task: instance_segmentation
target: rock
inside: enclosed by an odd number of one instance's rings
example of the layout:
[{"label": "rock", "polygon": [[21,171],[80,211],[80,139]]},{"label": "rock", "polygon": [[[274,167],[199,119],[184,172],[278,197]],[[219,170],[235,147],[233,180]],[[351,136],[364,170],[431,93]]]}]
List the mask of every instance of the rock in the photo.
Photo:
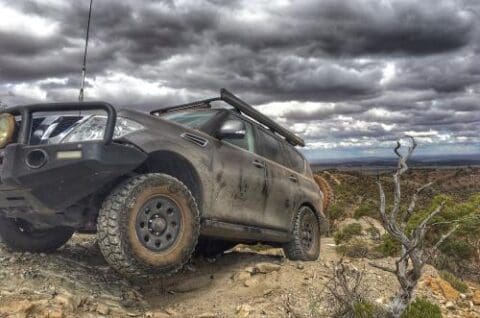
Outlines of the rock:
[{"label": "rock", "polygon": [[184,293],[194,291],[205,287],[211,284],[212,280],[211,276],[207,275],[203,275],[205,276],[198,276],[189,278],[185,280],[181,281],[171,289],[174,292],[180,293]]},{"label": "rock", "polygon": [[276,264],[272,263],[259,263],[255,265],[256,272],[261,273],[269,273],[274,271],[278,271],[281,269],[281,265]]},{"label": "rock", "polygon": [[146,314],[145,312],[145,317],[148,318],[171,318],[171,315],[167,314],[169,313],[159,312],[147,312]]},{"label": "rock", "polygon": [[66,317],[62,309],[58,308],[53,308],[47,311],[49,312],[43,317],[48,318],[62,318]]},{"label": "rock", "polygon": [[232,278],[235,282],[239,282],[237,281],[243,282],[249,279],[250,279],[251,275],[249,272],[243,271],[245,272],[237,272],[233,274]]},{"label": "rock", "polygon": [[429,287],[432,291],[434,294],[441,295],[448,301],[456,301],[460,298],[460,293],[456,290],[447,282],[439,277],[426,277],[424,281],[425,286]]},{"label": "rock", "polygon": [[253,287],[259,285],[260,281],[259,277],[258,276],[254,276],[254,277],[248,279],[244,281],[244,286],[247,287]]},{"label": "rock", "polygon": [[480,290],[476,290],[473,294],[472,299],[473,300],[471,300],[474,305],[479,306],[480,306]]},{"label": "rock", "polygon": [[253,310],[253,306],[252,308],[249,304],[244,304],[237,306],[236,311],[237,317],[240,317],[245,318],[243,317],[248,317]]},{"label": "rock", "polygon": [[385,298],[381,297],[379,299],[378,297],[375,301],[376,303],[381,304],[385,304]]},{"label": "rock", "polygon": [[254,274],[256,270],[257,269],[253,266],[248,266],[250,267],[247,267],[243,270],[246,272],[251,273],[249,274]]},{"label": "rock", "polygon": [[217,318],[218,316],[217,314],[208,312],[209,313],[203,313],[197,316],[197,318]]},{"label": "rock", "polygon": [[300,270],[304,269],[304,265],[301,263],[297,263],[296,268]]},{"label": "rock", "polygon": [[22,313],[26,318],[28,311],[29,313],[34,306],[34,304],[33,303],[27,300],[22,300],[20,301],[10,302],[2,305],[0,309],[0,316],[6,315],[10,315],[15,316],[15,314],[20,317]]},{"label": "rock", "polygon": [[98,304],[96,310],[97,313],[104,315],[108,315],[110,311],[110,309],[107,305],[103,304]]},{"label": "rock", "polygon": [[80,301],[75,301],[73,296],[70,294],[64,293],[66,294],[59,294],[55,296],[54,301],[67,310],[73,312],[77,307],[80,303]]},{"label": "rock", "polygon": [[445,304],[445,307],[450,310],[455,309],[455,304],[453,302],[449,301]]},{"label": "rock", "polygon": [[171,308],[167,308],[166,310],[165,308],[165,312],[171,316],[179,316],[178,312]]}]

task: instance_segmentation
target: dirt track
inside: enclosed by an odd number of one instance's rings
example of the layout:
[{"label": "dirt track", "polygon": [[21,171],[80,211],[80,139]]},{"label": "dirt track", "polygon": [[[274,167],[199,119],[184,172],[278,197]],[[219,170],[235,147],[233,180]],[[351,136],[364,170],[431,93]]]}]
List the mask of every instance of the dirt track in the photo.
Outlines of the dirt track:
[{"label": "dirt track", "polygon": [[[216,259],[195,258],[187,268],[179,274],[141,286],[134,285],[119,276],[106,264],[95,243],[93,236],[83,235],[76,235],[66,246],[57,252],[49,255],[15,254],[2,250],[0,257],[1,268],[0,273],[0,313],[19,311],[18,318],[25,312],[37,317],[49,312],[51,316],[61,315],[92,316],[102,315],[109,316],[142,316],[154,313],[161,318],[160,313],[188,317],[202,315],[208,316],[229,317],[242,313],[242,308],[250,312],[250,316],[287,317],[290,312],[306,313],[320,308],[313,309],[319,302],[318,295],[331,273],[331,262],[336,258],[329,240],[325,240],[322,249],[322,259],[313,263],[298,263],[287,261],[279,249],[266,249],[259,254],[246,248],[237,248],[238,251],[226,254]],[[22,299],[31,303],[40,302],[33,308],[23,308]],[[264,273],[259,273],[255,266],[259,266]]]},{"label": "dirt track", "polygon": [[[217,259],[194,258],[189,266],[182,272],[171,277],[141,285],[134,285],[119,276],[106,264],[95,243],[94,236],[77,235],[62,249],[51,255],[13,254],[1,249],[0,256],[0,317],[181,317],[322,317],[327,306],[324,290],[325,283],[330,281],[333,263],[337,258],[331,239],[322,239],[322,258],[316,262],[293,262],[286,260],[279,249],[262,249],[259,253],[241,246]],[[345,260],[354,266],[367,269],[366,280],[370,299],[380,302],[386,301],[397,285],[394,277],[369,267],[364,260]],[[380,260],[385,265],[389,260]]]}]

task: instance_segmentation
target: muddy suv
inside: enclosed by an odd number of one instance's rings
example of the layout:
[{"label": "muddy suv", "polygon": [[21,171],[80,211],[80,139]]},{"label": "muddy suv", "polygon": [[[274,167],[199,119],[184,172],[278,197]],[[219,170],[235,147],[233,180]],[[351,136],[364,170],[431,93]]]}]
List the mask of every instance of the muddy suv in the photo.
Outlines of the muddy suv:
[{"label": "muddy suv", "polygon": [[10,108],[0,116],[1,179],[0,190],[0,237],[12,251],[51,252],[67,242],[74,232],[91,228],[96,229],[100,248],[109,264],[121,274],[132,277],[171,273],[182,267],[194,252],[217,253],[240,242],[251,243],[261,242],[283,247],[288,258],[295,260],[314,260],[318,258],[320,234],[324,218],[322,207],[323,196],[304,157],[293,146],[304,146],[303,140],[259,112],[223,88],[220,97],[154,111],[149,114],[128,110],[116,111],[110,104],[98,102],[26,105]]}]

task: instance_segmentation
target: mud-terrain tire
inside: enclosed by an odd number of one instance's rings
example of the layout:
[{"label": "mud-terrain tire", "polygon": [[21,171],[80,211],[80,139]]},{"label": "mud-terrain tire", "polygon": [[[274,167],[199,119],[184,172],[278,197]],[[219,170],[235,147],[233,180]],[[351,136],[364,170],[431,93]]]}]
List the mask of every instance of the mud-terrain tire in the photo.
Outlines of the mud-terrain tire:
[{"label": "mud-terrain tire", "polygon": [[286,256],[290,260],[313,261],[317,260],[320,254],[320,222],[318,217],[314,211],[307,206],[302,206],[296,213],[293,223],[293,240],[283,245],[283,249]]},{"label": "mud-terrain tire", "polygon": [[2,244],[12,251],[21,252],[45,253],[52,252],[65,244],[72,236],[74,232],[73,228],[61,226],[44,230],[35,230],[26,220],[9,218],[0,215],[0,235]]},{"label": "mud-terrain tire", "polygon": [[334,192],[331,186],[327,180],[323,177],[315,174],[314,179],[315,181],[324,195],[323,204],[323,213],[327,213],[329,206],[330,208],[333,204],[335,199]]},{"label": "mud-terrain tire", "polygon": [[194,197],[187,187],[180,180],[168,175],[155,173],[136,176],[127,180],[114,189],[110,195],[106,198],[100,211],[97,224],[99,246],[108,263],[119,273],[131,279],[142,279],[171,274],[182,268],[184,264],[188,262],[197,244],[200,228],[199,210]]}]

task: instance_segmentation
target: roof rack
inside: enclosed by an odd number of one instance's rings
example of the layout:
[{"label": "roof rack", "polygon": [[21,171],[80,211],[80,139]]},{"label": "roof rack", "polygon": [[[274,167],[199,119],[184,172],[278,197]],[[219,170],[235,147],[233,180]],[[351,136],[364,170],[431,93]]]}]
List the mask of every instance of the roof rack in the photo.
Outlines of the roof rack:
[{"label": "roof rack", "polygon": [[194,102],[186,104],[169,107],[152,111],[151,114],[158,116],[168,112],[190,109],[201,108],[211,108],[210,102],[221,100],[229,104],[242,113],[248,116],[269,128],[272,131],[282,136],[291,144],[295,146],[305,146],[304,140],[289,130],[280,125],[270,118],[258,111],[253,107],[236,96],[223,87],[220,91],[220,97],[212,98]]}]

